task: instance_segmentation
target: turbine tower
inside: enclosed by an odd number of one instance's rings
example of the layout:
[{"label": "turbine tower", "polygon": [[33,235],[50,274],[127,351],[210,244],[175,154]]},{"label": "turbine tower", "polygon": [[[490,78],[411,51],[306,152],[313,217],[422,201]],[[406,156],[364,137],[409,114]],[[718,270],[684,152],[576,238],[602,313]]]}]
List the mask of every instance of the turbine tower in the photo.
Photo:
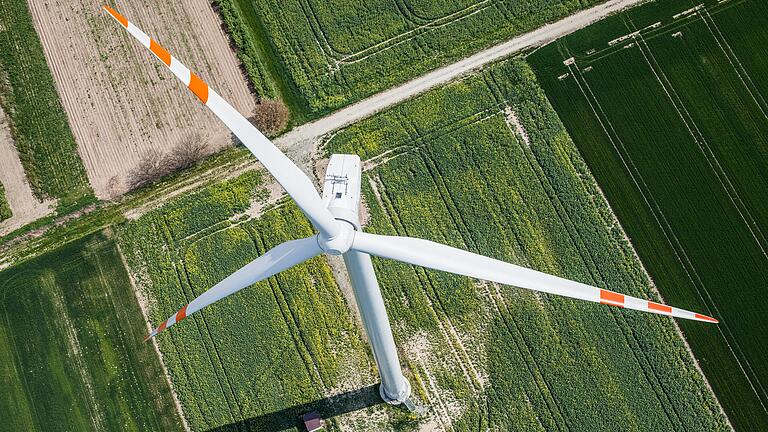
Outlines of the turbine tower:
[{"label": "turbine tower", "polygon": [[577,299],[680,318],[717,323],[715,319],[708,316],[599,288],[544,273],[427,240],[407,237],[377,235],[364,232],[360,226],[359,213],[361,182],[361,162],[357,155],[335,154],[331,156],[325,177],[322,198],[318,193],[309,177],[300,169],[242,115],[203,81],[146,34],[109,6],[103,6],[105,10],[145,47],[155,54],[241,141],[265,167],[296,203],[319,233],[310,237],[285,242],[268,251],[226,278],[183,307],[148,335],[147,340],[205,307],[248,286],[321,254],[342,255],[351,280],[355,297],[381,378],[380,395],[386,401],[393,404],[405,403],[409,409],[414,409],[410,385],[403,374],[384,303],[371,260],[371,255],[484,280]]}]

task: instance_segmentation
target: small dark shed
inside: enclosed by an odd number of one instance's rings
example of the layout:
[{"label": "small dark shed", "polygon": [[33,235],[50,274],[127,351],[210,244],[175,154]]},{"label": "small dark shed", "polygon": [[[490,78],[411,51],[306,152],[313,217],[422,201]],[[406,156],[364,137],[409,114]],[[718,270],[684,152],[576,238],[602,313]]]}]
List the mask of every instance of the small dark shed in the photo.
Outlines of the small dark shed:
[{"label": "small dark shed", "polygon": [[307,432],[312,432],[321,430],[325,424],[321,418],[318,412],[315,411],[302,415],[302,417]]}]

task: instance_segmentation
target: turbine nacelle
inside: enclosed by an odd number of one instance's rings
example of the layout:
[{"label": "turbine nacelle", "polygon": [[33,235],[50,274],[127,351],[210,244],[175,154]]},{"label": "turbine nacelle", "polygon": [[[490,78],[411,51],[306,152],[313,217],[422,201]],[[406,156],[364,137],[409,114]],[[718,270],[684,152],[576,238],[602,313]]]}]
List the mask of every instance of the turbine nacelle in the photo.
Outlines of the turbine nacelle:
[{"label": "turbine nacelle", "polygon": [[336,220],[337,231],[332,237],[320,232],[317,237],[318,244],[325,253],[332,255],[340,255],[351,249],[355,231],[361,229],[359,212],[361,199],[361,162],[359,156],[348,154],[333,154],[330,158],[324,178],[322,201]]}]

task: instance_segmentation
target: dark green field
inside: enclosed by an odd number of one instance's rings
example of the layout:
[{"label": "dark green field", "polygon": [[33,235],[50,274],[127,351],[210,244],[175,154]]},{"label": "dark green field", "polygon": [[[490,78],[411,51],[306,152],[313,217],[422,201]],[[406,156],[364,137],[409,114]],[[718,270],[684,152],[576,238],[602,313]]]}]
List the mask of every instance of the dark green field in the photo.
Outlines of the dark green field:
[{"label": "dark green field", "polygon": [[[721,3],[707,2],[703,8],[673,17],[699,3],[660,1],[620,14],[551,44],[528,57],[538,78],[587,162],[665,299],[678,306],[711,314],[720,320],[717,333],[689,322],[680,323],[708,379],[735,427],[741,430],[768,430],[768,359],[766,355],[768,266],[768,61],[768,5],[762,1],[730,0]],[[636,31],[637,35],[609,44],[613,40]],[[566,66],[563,60],[573,57],[574,63]]]},{"label": "dark green field", "polygon": [[97,430],[124,431],[182,430],[159,360],[150,344],[141,343],[146,326],[115,244],[108,236],[97,234],[0,273],[0,307],[2,311],[0,328],[0,431],[74,431]]}]

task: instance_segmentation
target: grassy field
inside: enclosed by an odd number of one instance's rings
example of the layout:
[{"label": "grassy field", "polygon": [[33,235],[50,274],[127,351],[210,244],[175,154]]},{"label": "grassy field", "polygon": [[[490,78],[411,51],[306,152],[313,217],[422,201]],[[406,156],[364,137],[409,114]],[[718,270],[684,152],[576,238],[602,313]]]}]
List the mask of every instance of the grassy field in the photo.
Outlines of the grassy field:
[{"label": "grassy field", "polygon": [[[640,297],[657,298],[572,142],[524,63],[511,60],[465,80],[431,92],[340,132],[328,144],[329,152],[356,152],[367,161],[364,183],[370,218],[368,230],[379,233],[408,235],[432,239]],[[725,421],[669,319],[483,283],[388,261],[375,260],[398,340],[433,409],[455,429],[546,430],[716,430],[725,428]],[[700,330],[715,335],[718,328],[704,325]]]},{"label": "grassy field", "polygon": [[110,430],[119,431],[182,430],[165,377],[152,346],[141,342],[146,326],[115,244],[109,235],[98,234],[74,242],[56,251],[0,273],[0,306],[3,312],[0,324],[0,411],[0,431]]},{"label": "grassy field", "polygon": [[29,181],[38,198],[58,198],[60,208],[75,206],[91,199],[93,195],[71,131],[60,101],[38,37],[25,0],[0,0],[0,79],[0,103],[8,115],[11,132]]},{"label": "grassy field", "polygon": [[6,220],[12,216],[12,212],[8,202],[5,194],[5,190],[4,186],[0,182],[0,221]]},{"label": "grassy field", "polygon": [[[338,1],[292,0],[286,1],[264,0],[218,0],[222,13],[252,79],[264,75],[250,72],[249,66],[257,53],[276,89],[291,109],[295,122],[302,122],[356,101],[498,42],[532,29],[598,2],[594,0],[573,0],[569,1],[537,0],[522,2],[510,0],[502,1],[454,0],[449,2],[402,0],[383,2],[372,0]],[[260,82],[254,82],[256,89],[265,86]]]},{"label": "grassy field", "polygon": [[[545,47],[529,57],[542,84],[664,297],[679,306],[713,314],[721,321],[716,331],[689,323],[680,323],[707,377],[735,427],[742,430],[768,430],[768,358],[765,354],[764,334],[768,333],[768,303],[765,298],[768,242],[768,142],[768,59],[763,54],[768,38],[768,7],[763,1],[731,0],[724,2],[705,2],[703,7],[685,12],[699,2],[656,2],[615,16]],[[562,62],[573,57],[570,66]]]}]

